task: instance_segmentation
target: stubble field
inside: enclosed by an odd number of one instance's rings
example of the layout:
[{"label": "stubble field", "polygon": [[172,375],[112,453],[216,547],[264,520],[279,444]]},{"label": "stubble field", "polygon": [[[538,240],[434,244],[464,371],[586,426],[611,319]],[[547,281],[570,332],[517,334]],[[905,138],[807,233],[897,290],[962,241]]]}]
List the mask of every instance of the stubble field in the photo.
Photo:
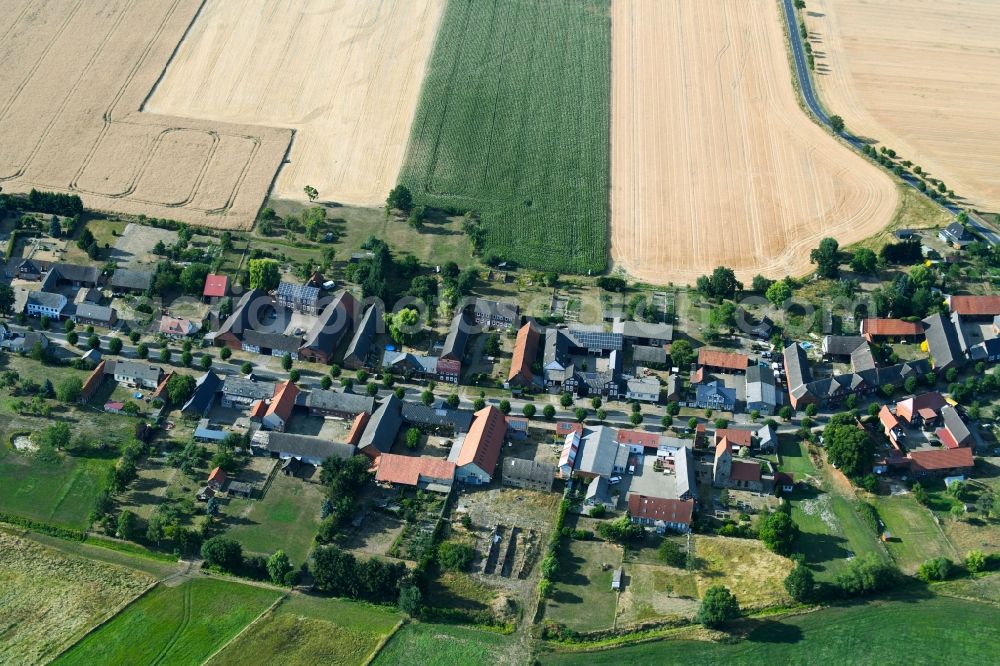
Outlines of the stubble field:
[{"label": "stubble field", "polygon": [[812,122],[797,105],[777,3],[746,0],[715,0],[711,2],[661,2],[657,0],[616,0],[612,4],[611,189],[611,253],[614,264],[636,278],[656,282],[690,282],[716,265],[731,266],[745,282],[757,272],[772,277],[809,272],[809,251],[822,237],[833,236],[844,245],[872,235],[891,220],[899,195],[890,179]]},{"label": "stubble field", "polygon": [[90,208],[126,213],[142,213],[224,228],[246,228],[252,224],[291,138],[290,130],[202,121],[141,112],[142,104],[202,4],[199,0],[103,0],[98,3],[68,0],[8,0],[0,17],[0,141],[0,184],[9,192],[23,192],[33,188],[79,194]]},{"label": "stubble field", "polygon": [[810,0],[804,17],[816,57],[816,81],[825,104],[831,112],[841,115],[852,132],[881,142],[918,165],[976,206],[996,210],[1000,205],[1000,136],[995,130],[1000,121],[1000,53],[996,38],[1000,4],[994,0],[964,0],[947,4],[929,0]]},{"label": "stubble field", "polygon": [[190,30],[145,108],[149,112],[225,122],[293,128],[296,132],[288,158],[275,183],[274,197],[304,199],[303,186],[317,187],[322,199],[358,205],[383,203],[397,177],[444,0],[387,0],[383,2],[358,2],[351,0],[209,0]]}]

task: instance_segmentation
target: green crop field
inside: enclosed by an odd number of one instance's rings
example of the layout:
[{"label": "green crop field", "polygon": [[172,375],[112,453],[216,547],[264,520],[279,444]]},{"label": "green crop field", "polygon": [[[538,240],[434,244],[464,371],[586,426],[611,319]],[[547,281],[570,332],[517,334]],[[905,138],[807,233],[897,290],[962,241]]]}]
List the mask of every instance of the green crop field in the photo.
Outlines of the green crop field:
[{"label": "green crop field", "polygon": [[412,190],[417,203],[477,212],[485,229],[484,251],[529,266],[567,272],[601,271],[606,267],[608,248],[610,25],[608,0],[495,0],[491,2],[455,0],[447,4],[420,99],[400,180]]},{"label": "green crop field", "polygon": [[455,626],[414,623],[404,627],[392,637],[373,662],[375,666],[394,666],[400,664],[433,664],[437,666],[510,666],[522,663],[512,652],[514,639],[503,635]]},{"label": "green crop field", "polygon": [[335,599],[294,595],[286,600],[271,613],[230,644],[211,661],[212,666],[239,665],[247,664],[247,656],[252,655],[255,663],[298,665],[315,664],[361,664],[372,654],[381,639],[388,634],[399,620],[399,615],[389,610],[365,604]]},{"label": "green crop field", "polygon": [[275,590],[212,579],[196,578],[175,587],[160,586],[128,607],[116,617],[69,650],[55,663],[68,665],[119,664],[191,664],[200,663],[252,621],[280,596]]},{"label": "green crop field", "polygon": [[749,664],[755,666],[764,663],[797,664],[896,664],[983,663],[1000,648],[1000,608],[981,603],[941,597],[875,602],[827,609],[781,620],[766,619],[746,621],[747,639],[731,643],[718,643],[688,640],[660,641],[605,651],[550,654],[540,657],[543,664],[633,665],[656,664]]}]

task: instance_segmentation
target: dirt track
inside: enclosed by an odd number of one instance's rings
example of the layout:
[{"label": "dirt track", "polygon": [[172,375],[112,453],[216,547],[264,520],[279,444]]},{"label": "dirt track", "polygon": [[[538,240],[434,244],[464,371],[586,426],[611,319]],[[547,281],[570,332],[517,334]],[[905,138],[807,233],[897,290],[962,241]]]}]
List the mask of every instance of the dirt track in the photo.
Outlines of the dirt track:
[{"label": "dirt track", "polygon": [[746,282],[757,272],[772,277],[809,272],[808,252],[824,236],[834,236],[844,244],[865,238],[889,222],[899,198],[891,180],[809,120],[796,104],[777,2],[746,0],[679,1],[615,0],[612,9],[612,256],[614,264],[638,279],[660,282],[691,282],[717,265],[732,266]]},{"label": "dirt track", "polygon": [[809,0],[805,18],[817,60],[817,84],[826,107],[842,116],[851,132],[878,140],[920,166],[973,204],[991,210],[1000,210],[1000,113],[1000,49],[997,44],[1000,4],[997,0],[967,0],[945,3],[934,0]]},{"label": "dirt track", "polygon": [[292,136],[288,130],[184,119],[138,112],[143,102],[199,8],[200,0],[6,0],[0,18],[0,146],[0,184],[11,193],[35,188],[78,193],[91,208],[172,218],[198,224],[234,228],[250,226]]},{"label": "dirt track", "polygon": [[424,73],[445,0],[385,0],[381,2],[350,0],[209,0],[146,106],[146,111],[208,120],[292,128],[296,130],[288,162],[280,171],[274,194],[280,198],[304,199],[303,186],[317,187],[321,199],[360,205],[381,204],[397,179]]}]

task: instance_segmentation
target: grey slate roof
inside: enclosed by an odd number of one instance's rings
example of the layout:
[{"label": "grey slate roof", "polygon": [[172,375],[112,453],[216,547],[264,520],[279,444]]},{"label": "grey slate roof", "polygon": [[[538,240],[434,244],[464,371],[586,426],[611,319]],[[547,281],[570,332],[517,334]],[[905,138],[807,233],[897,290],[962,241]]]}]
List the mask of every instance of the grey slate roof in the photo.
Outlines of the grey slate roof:
[{"label": "grey slate roof", "polygon": [[127,360],[120,359],[115,361],[109,361],[105,368],[105,374],[109,374],[121,376],[134,379],[140,379],[147,382],[158,382],[162,371],[159,367]]},{"label": "grey slate roof", "polygon": [[941,414],[944,425],[951,433],[959,444],[971,438],[972,434],[968,427],[956,409],[950,405],[944,405],[941,409]]},{"label": "grey slate roof", "polygon": [[621,335],[626,339],[632,340],[637,339],[664,340],[672,340],[673,336],[673,326],[669,324],[646,322],[629,321],[616,321],[612,327],[612,332]]},{"label": "grey slate roof", "polygon": [[364,395],[319,389],[315,389],[310,392],[305,399],[305,403],[308,408],[330,411],[357,413],[365,412],[370,414],[374,408],[374,398]]},{"label": "grey slate roof", "polygon": [[586,432],[581,439],[580,450],[577,455],[576,469],[581,472],[603,476],[611,476],[619,453],[619,449],[623,449],[627,458],[628,447],[620,445],[616,439],[616,433],[614,429],[604,426],[599,426]]},{"label": "grey slate roof", "polygon": [[143,291],[147,291],[151,286],[154,276],[152,272],[120,268],[113,273],[110,284],[112,288],[117,288]]},{"label": "grey slate roof", "polygon": [[736,391],[725,386],[717,380],[714,380],[705,384],[700,384],[696,385],[696,402],[699,404],[706,403],[717,396],[721,397],[723,405],[734,406],[736,399]]},{"label": "grey slate roof", "polygon": [[860,346],[867,343],[863,337],[859,336],[826,335],[822,340],[822,351],[824,355],[843,356],[849,356]]},{"label": "grey slate roof", "polygon": [[436,409],[419,403],[403,402],[401,413],[403,420],[410,423],[439,427],[448,426],[452,427],[456,434],[469,432],[474,416],[472,412],[454,409]]},{"label": "grey slate roof", "polygon": [[469,335],[476,325],[474,319],[469,315],[467,311],[463,310],[453,317],[441,354],[441,358],[453,360],[461,361],[464,355]]},{"label": "grey slate roof", "polygon": [[368,356],[375,338],[382,315],[381,309],[376,305],[372,305],[367,310],[361,320],[345,352],[345,359],[352,357],[362,361]]},{"label": "grey slate roof", "polygon": [[101,270],[97,267],[63,263],[53,264],[49,273],[57,273],[57,279],[68,282],[92,283],[96,284],[100,278]]},{"label": "grey slate roof", "polygon": [[349,331],[353,323],[355,304],[353,297],[346,291],[341,293],[325,307],[310,328],[302,343],[302,347],[321,351],[332,352],[339,344],[344,335]]},{"label": "grey slate roof", "polygon": [[759,364],[748,367],[746,375],[746,402],[748,405],[754,403],[761,403],[773,406],[777,404],[777,399],[773,372],[768,368],[761,367]]},{"label": "grey slate roof", "polygon": [[964,359],[962,355],[957,333],[953,322],[941,314],[935,314],[924,319],[925,329],[925,336],[928,346],[928,350],[933,360],[936,369],[941,370],[953,366],[960,366],[964,364]]},{"label": "grey slate roof", "polygon": [[538,462],[534,460],[515,458],[505,458],[503,465],[503,477],[528,481],[536,483],[545,483],[551,485],[555,475],[556,467],[550,463]]},{"label": "grey slate roof", "polygon": [[66,297],[60,294],[56,293],[41,291],[33,291],[28,294],[27,301],[28,305],[36,305],[48,308],[59,309],[67,305],[67,301]]},{"label": "grey slate roof", "polygon": [[288,335],[281,333],[268,332],[253,330],[246,330],[241,338],[244,343],[264,349],[276,350],[287,353],[297,353],[301,345],[302,340],[298,336]]},{"label": "grey slate roof", "polygon": [[216,334],[217,336],[226,333],[231,333],[240,339],[258,323],[260,307],[265,304],[270,305],[270,298],[264,290],[254,289],[243,294],[234,306],[232,313],[222,324]]},{"label": "grey slate roof", "polygon": [[653,346],[634,345],[632,348],[632,358],[635,363],[649,363],[659,365],[666,364],[667,354],[663,347]]},{"label": "grey slate roof", "polygon": [[280,432],[261,430],[254,434],[252,441],[252,446],[272,452],[294,457],[325,459],[329,457],[344,459],[352,457],[356,451],[353,445],[312,436]]},{"label": "grey slate roof", "polygon": [[233,376],[230,375],[225,378],[222,385],[222,390],[224,394],[252,400],[267,399],[273,397],[275,389],[275,384],[271,382],[260,382],[241,377]]},{"label": "grey slate roof", "polygon": [[189,399],[183,406],[181,410],[183,414],[203,414],[208,407],[214,400],[216,395],[222,387],[223,381],[214,371],[210,370],[196,380],[196,387],[193,393]]},{"label": "grey slate roof", "polygon": [[390,395],[384,403],[374,411],[358,443],[358,449],[361,450],[372,447],[383,453],[390,451],[400,428],[402,424],[402,417],[401,413],[402,401],[394,395]]},{"label": "grey slate roof", "polygon": [[102,306],[89,303],[82,303],[76,306],[76,317],[99,321],[110,321],[114,315],[114,309],[110,306]]}]

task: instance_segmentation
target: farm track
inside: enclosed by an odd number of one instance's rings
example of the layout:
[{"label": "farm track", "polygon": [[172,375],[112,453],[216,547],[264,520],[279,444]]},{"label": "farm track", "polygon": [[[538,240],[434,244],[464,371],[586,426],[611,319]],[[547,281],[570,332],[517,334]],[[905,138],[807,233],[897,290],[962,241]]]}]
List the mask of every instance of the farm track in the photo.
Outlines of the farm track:
[{"label": "farm track", "polygon": [[157,666],[164,661],[173,647],[178,641],[190,622],[191,618],[191,605],[192,607],[191,592],[192,586],[187,584],[184,588],[182,615],[178,624],[168,641],[157,655],[150,661],[150,666]]}]

